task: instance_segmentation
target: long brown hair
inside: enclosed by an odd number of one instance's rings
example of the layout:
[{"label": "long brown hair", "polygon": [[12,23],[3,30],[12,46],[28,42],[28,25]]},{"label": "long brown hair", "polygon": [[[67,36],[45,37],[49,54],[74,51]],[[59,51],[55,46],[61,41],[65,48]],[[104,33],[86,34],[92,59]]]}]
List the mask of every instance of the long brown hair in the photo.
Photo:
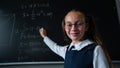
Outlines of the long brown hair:
[{"label": "long brown hair", "polygon": [[[66,15],[71,12],[75,12],[80,13],[79,15],[81,15],[81,14],[85,16],[82,17],[85,17],[85,23],[89,24],[88,25],[88,29],[85,34],[85,36],[84,34],[85,39],[89,39],[94,42],[98,45],[100,45],[102,48],[104,52],[108,62],[110,66],[110,68],[114,68],[114,67],[111,60],[109,55],[105,47],[104,45],[103,47],[103,44],[100,38],[96,29],[95,22],[93,19],[93,17],[91,16],[86,15],[82,12],[78,10],[73,10],[69,11]],[[67,35],[64,28],[65,28],[65,17],[62,21],[62,27],[65,39],[66,42],[70,43],[71,41],[71,40]]]}]

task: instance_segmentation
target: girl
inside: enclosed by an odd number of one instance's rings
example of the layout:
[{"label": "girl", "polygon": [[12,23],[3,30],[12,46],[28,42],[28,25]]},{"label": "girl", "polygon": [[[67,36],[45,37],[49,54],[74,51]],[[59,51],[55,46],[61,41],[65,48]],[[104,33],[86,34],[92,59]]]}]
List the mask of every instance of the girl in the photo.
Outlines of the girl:
[{"label": "girl", "polygon": [[39,29],[40,35],[44,38],[44,42],[47,44],[50,49],[60,56],[65,60],[64,67],[65,68],[113,68],[112,63],[108,54],[104,47],[103,48],[102,43],[99,38],[97,34],[95,25],[91,18],[89,18],[84,14],[81,12],[77,10],[70,10],[72,11],[68,12],[62,22],[62,25],[63,31],[65,35],[65,39],[68,43],[69,42],[71,43],[65,46],[60,46],[58,45],[47,36],[47,33],[45,29],[43,28]]}]

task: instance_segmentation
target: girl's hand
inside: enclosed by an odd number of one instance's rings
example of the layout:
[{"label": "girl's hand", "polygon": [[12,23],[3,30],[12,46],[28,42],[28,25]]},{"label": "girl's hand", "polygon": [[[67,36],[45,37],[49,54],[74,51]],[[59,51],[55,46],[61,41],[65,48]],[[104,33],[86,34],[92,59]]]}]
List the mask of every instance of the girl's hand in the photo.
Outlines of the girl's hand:
[{"label": "girl's hand", "polygon": [[46,30],[44,28],[40,28],[39,31],[40,34],[43,39],[47,34]]}]

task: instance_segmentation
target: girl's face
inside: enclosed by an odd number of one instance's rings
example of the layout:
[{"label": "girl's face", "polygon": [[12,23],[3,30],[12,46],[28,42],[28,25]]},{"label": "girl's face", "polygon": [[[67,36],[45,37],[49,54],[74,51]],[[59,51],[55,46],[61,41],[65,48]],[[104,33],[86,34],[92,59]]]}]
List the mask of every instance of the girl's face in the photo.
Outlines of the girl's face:
[{"label": "girl's face", "polygon": [[85,22],[85,18],[83,14],[79,12],[70,12],[66,15],[65,20],[65,31],[67,35],[72,41],[73,42],[79,42],[83,40],[84,38],[83,37],[85,33],[86,29],[87,31],[87,26]]}]

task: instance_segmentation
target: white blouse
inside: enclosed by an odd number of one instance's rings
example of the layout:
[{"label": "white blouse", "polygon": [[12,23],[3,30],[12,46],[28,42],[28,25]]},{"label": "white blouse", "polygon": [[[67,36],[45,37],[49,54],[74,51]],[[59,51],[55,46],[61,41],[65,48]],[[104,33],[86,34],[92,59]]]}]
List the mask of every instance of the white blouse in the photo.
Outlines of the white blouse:
[{"label": "white blouse", "polygon": [[[100,47],[99,45],[95,47],[94,53],[93,56],[94,54],[93,59],[93,67],[96,68],[109,68],[109,65],[106,58],[104,53],[101,47],[101,45]],[[60,56],[64,59],[65,59],[66,50],[68,45],[64,46],[57,45],[57,43],[56,43],[50,39],[50,38],[46,36],[45,38],[44,36],[44,41],[47,46],[54,52]],[[81,49],[89,44],[94,43],[92,42],[88,39],[85,40],[77,44],[74,44],[75,47],[75,50],[81,50]],[[73,44],[74,43],[71,43],[69,49]]]}]

